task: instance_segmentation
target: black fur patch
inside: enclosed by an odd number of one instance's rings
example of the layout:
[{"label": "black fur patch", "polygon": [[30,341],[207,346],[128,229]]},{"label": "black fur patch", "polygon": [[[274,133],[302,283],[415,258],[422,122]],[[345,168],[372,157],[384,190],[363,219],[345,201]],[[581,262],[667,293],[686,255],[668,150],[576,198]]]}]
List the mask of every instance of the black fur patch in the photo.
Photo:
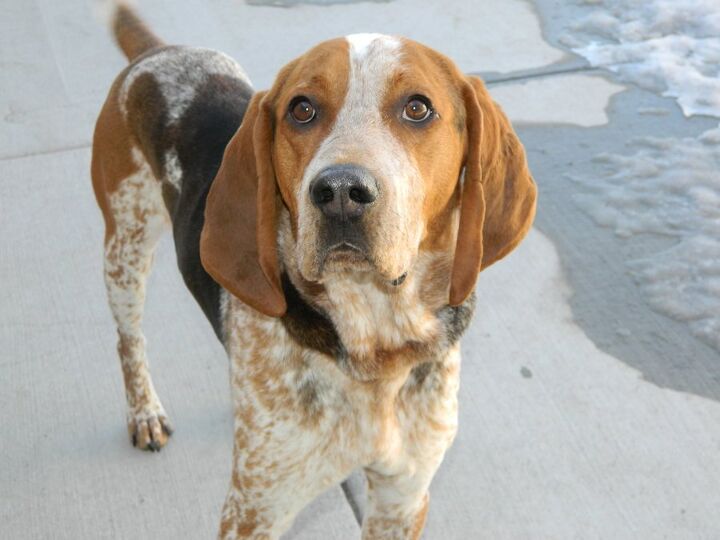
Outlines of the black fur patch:
[{"label": "black fur patch", "polygon": [[476,307],[476,298],[474,290],[469,297],[460,306],[447,306],[441,309],[437,314],[440,319],[443,323],[445,328],[445,347],[449,348],[456,344],[465,332],[470,323]]},{"label": "black fur patch", "polygon": [[412,369],[411,374],[414,378],[415,385],[421,387],[425,382],[428,377],[432,372],[435,367],[436,367],[437,363],[428,361],[420,364],[416,366]]},{"label": "black fur patch", "polygon": [[283,274],[282,283],[287,305],[287,311],[281,320],[288,333],[298,344],[335,358],[341,358],[346,356],[345,350],[330,319],[323,313],[307,303],[301,296],[287,275]]},{"label": "black fur patch", "polygon": [[221,163],[225,148],[241,123],[251,96],[253,92],[244,81],[227,76],[211,75],[205,84],[197,89],[192,103],[180,119],[174,145],[183,171],[182,188],[171,211],[178,266],[188,287],[208,318],[219,338],[223,340],[220,316],[220,287],[207,273],[201,264],[199,251],[200,237],[204,222],[204,210],[209,189]]},{"label": "black fur patch", "polygon": [[225,148],[241,123],[253,92],[244,81],[223,75],[211,75],[203,86],[196,89],[193,101],[180,119],[175,145],[183,172],[182,187],[173,211],[173,232],[178,265],[186,284],[209,320],[218,337],[223,340],[220,316],[220,287],[205,270],[200,261],[200,237],[205,219],[205,203],[211,185],[220,166]]},{"label": "black fur patch", "polygon": [[177,122],[170,124],[167,104],[152,72],[137,77],[128,96],[128,114],[141,114],[142,116],[129,123],[135,127],[134,136],[139,140],[156,178],[163,178],[165,171],[165,155],[172,149],[176,150],[182,173],[180,191],[165,181],[162,186],[163,199],[171,217],[178,266],[186,284],[205,314],[218,337],[223,340],[220,316],[220,287],[206,272],[202,266],[199,254],[199,242],[204,220],[204,211],[208,192],[221,163],[225,147],[240,125],[253,92],[244,80],[226,75],[208,74],[204,83],[196,88],[192,101]]}]

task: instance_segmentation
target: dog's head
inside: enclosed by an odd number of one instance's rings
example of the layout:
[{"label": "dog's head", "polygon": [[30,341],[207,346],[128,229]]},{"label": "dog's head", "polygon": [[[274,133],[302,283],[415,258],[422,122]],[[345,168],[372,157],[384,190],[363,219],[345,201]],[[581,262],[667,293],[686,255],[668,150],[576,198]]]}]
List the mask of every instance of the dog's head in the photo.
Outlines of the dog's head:
[{"label": "dog's head", "polygon": [[[219,283],[250,306],[270,316],[281,316],[287,309],[280,278],[277,239],[279,213],[287,211],[293,238],[292,250],[300,274],[306,281],[321,282],[329,273],[350,271],[371,272],[378,278],[398,285],[412,268],[420,251],[455,245],[448,304],[462,303],[473,290],[479,271],[509,253],[527,233],[534,216],[536,189],[527,167],[523,149],[509,123],[478,78],[463,75],[448,58],[411,40],[378,35],[359,35],[324,42],[283,68],[271,90],[254,94],[242,124],[228,146],[208,198],[200,248],[203,266]],[[459,222],[454,218],[459,207]]]}]

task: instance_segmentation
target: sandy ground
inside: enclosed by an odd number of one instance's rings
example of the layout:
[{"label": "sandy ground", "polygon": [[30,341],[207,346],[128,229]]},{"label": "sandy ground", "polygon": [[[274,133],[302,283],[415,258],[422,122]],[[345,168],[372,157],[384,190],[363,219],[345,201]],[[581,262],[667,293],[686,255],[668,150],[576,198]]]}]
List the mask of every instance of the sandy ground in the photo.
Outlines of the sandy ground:
[{"label": "sandy ground", "polygon": [[[718,121],[684,118],[673,101],[620,84],[559,48],[558,37],[563,20],[574,16],[553,0],[495,0],[415,3],[411,0],[378,3],[282,2],[293,7],[270,7],[266,1],[144,1],[140,10],[167,41],[221,48],[241,61],[259,89],[268,86],[279,66],[323,38],[366,30],[410,35],[450,55],[468,72],[485,74],[494,95],[505,106],[526,146],[541,195],[536,227],[514,255],[482,274],[478,287],[479,310],[464,340],[460,432],[431,488],[432,501],[425,538],[717,538],[720,531],[720,405],[720,354],[691,336],[686,327],[651,310],[624,267],[623,260],[667,239],[622,240],[597,226],[577,207],[572,174],[598,172],[592,157],[603,151],[623,152],[630,138],[654,134],[697,135]],[[178,431],[161,454],[140,453],[129,445],[124,424],[124,399],[112,321],[105,300],[101,272],[102,224],[91,191],[88,171],[92,125],[112,79],[125,63],[86,1],[6,0],[0,27],[0,287],[0,433],[0,537],[16,539],[213,538],[229,476],[232,425],[225,354],[177,275],[170,239],[161,245],[150,282],[145,326],[156,387]],[[358,538],[364,486],[356,475],[346,491],[331,489],[304,511],[287,538]]]}]

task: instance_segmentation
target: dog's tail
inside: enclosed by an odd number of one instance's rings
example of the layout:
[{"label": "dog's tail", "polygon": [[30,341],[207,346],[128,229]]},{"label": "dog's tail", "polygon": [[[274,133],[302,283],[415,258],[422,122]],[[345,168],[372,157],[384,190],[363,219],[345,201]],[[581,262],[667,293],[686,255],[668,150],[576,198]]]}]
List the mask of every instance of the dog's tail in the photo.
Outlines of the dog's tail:
[{"label": "dog's tail", "polygon": [[110,25],[116,41],[119,46],[130,62],[145,52],[154,48],[164,45],[163,41],[152,32],[146,25],[131,6],[126,2],[119,0],[114,2]]}]

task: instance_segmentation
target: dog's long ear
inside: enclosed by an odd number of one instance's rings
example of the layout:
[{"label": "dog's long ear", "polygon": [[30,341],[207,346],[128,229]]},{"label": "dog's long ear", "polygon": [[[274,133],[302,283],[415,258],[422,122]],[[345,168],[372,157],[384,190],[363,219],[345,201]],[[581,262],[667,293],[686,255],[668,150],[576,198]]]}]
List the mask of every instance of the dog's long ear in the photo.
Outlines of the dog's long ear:
[{"label": "dog's long ear", "polygon": [[505,256],[517,246],[527,233],[534,219],[537,193],[535,184],[528,170],[524,149],[503,112],[492,100],[480,79],[473,77],[466,77],[461,84],[466,113],[467,149],[462,188],[459,229],[452,272],[449,305],[459,305],[468,297],[474,288],[479,272]]},{"label": "dog's long ear", "polygon": [[277,248],[277,205],[280,204],[271,154],[273,128],[270,105],[266,101],[266,92],[253,95],[241,125],[225,149],[223,161],[210,189],[205,210],[205,221],[200,240],[200,256],[205,270],[222,286],[245,303],[264,314],[276,317],[282,316],[287,308],[281,284]]}]

